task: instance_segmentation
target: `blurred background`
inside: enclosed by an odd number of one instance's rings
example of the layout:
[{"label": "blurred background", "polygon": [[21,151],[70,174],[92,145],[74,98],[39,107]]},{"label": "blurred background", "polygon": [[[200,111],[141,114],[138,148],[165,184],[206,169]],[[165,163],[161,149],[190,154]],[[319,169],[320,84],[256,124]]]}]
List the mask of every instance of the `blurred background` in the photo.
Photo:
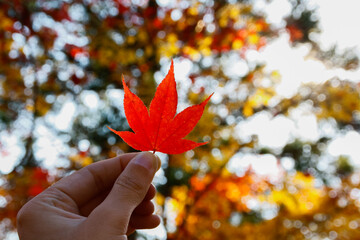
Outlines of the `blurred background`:
[{"label": "blurred background", "polygon": [[156,229],[136,232],[129,239],[271,239],[358,239],[360,235],[360,116],[359,81],[360,34],[358,30],[360,2],[355,0],[203,0],[199,1],[185,0],[0,0],[0,239],[13,240],[18,239],[16,232],[16,214],[23,204],[57,180],[89,164],[126,152],[135,151],[107,129],[107,125],[117,130],[130,130],[124,114],[121,78],[123,73],[131,89],[148,105],[153,97],[157,85],[165,76],[173,58],[179,99],[178,111],[200,102],[214,92],[199,123],[188,138],[194,141],[210,141],[206,145],[180,155],[158,154],[162,161],[162,167],[153,180],[159,192],[155,199],[157,212],[162,218],[162,224]]}]

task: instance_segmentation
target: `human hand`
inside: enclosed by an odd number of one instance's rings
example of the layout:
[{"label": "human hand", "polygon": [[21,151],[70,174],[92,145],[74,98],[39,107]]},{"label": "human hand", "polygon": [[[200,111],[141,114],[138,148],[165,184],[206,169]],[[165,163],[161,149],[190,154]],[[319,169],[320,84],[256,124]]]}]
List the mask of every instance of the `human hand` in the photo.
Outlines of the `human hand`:
[{"label": "human hand", "polygon": [[151,200],[154,196],[156,191],[151,182],[161,163],[159,159],[149,152],[135,153],[124,154],[117,157],[92,164],[60,180],[24,205],[18,215],[18,232],[21,240],[123,240],[127,240],[127,235],[138,229],[154,228],[160,224],[160,219],[157,215],[153,215],[154,206]]}]

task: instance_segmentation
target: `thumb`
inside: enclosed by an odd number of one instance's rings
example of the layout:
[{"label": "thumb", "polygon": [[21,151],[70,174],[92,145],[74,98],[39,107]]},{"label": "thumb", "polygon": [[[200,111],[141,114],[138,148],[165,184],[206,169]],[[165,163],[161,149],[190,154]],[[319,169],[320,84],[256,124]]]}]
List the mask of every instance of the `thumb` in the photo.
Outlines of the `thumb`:
[{"label": "thumb", "polygon": [[97,221],[103,223],[102,225],[111,228],[108,230],[117,235],[122,235],[126,234],[130,218],[133,211],[143,200],[150,186],[154,176],[160,165],[160,160],[153,154],[149,152],[142,152],[132,159],[118,178],[117,178],[111,191],[105,200],[90,214],[89,218],[97,219]]}]

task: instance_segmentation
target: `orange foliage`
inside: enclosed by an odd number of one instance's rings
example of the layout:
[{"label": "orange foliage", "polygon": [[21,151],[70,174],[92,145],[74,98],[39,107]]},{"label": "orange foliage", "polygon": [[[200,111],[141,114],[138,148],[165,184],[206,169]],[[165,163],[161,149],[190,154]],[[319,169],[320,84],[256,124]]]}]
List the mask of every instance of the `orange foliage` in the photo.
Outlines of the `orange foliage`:
[{"label": "orange foliage", "polygon": [[0,191],[0,197],[3,197],[6,201],[6,207],[0,208],[0,221],[6,218],[10,220],[15,227],[16,223],[16,216],[23,204],[33,197],[37,195],[50,186],[55,179],[49,175],[48,170],[38,167],[29,167],[31,168],[18,169],[13,171],[2,178],[7,184],[1,186]]}]

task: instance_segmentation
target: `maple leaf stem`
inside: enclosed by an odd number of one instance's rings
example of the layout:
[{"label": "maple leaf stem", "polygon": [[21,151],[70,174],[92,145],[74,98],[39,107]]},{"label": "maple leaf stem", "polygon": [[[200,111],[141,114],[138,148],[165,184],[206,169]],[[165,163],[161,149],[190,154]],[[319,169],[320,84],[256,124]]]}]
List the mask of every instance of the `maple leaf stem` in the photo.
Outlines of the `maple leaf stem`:
[{"label": "maple leaf stem", "polygon": [[152,150],[154,151],[151,153],[155,154],[156,150]]}]

